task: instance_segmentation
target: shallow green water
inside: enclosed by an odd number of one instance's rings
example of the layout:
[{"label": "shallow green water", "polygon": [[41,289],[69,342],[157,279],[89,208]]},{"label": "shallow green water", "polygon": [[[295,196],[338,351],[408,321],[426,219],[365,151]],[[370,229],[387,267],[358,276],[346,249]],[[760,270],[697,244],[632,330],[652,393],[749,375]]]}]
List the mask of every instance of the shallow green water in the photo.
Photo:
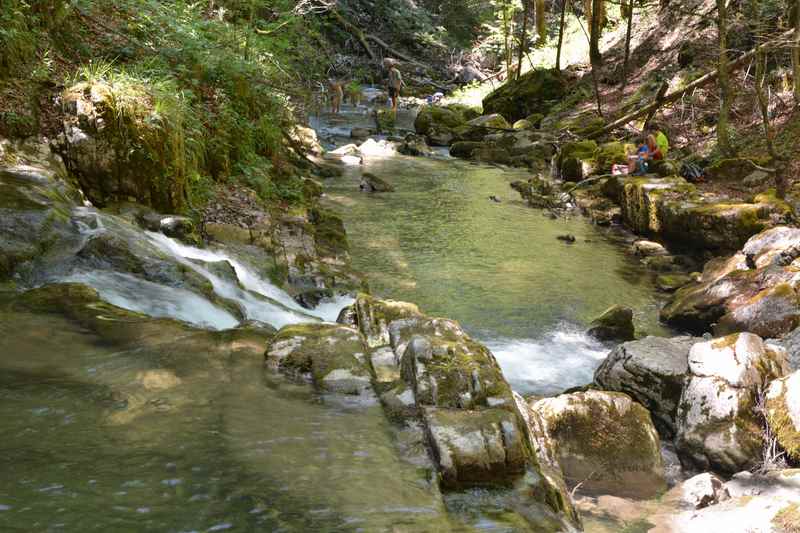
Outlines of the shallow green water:
[{"label": "shallow green water", "polygon": [[[225,346],[215,332],[198,331],[180,339],[152,337],[133,345],[111,345],[66,318],[22,312],[0,291],[0,492],[0,531],[310,531],[331,532],[526,531],[524,521],[500,492],[476,490],[442,497],[428,484],[424,464],[412,460],[417,442],[399,435],[376,404],[346,404],[264,371],[260,351],[240,352]],[[607,350],[581,334],[588,320],[614,302],[636,308],[639,328],[656,332],[657,295],[650,289],[649,276],[608,237],[579,218],[554,221],[520,203],[507,184],[525,174],[471,165],[462,161],[367,157],[366,167],[398,187],[394,194],[368,195],[358,192],[359,167],[326,184],[327,200],[345,218],[356,266],[366,273],[375,294],[417,302],[428,312],[456,318],[493,349],[514,387],[523,392],[552,392],[587,381]],[[578,244],[567,246],[554,238],[564,232],[578,236]],[[499,205],[487,199],[493,193],[503,200]]]},{"label": "shallow green water", "polygon": [[[51,316],[35,316],[5,307],[0,310],[3,337],[0,341],[0,418],[2,425],[0,484],[0,531],[427,531],[472,531],[472,526],[446,515],[442,502],[414,465],[399,458],[393,433],[379,405],[348,405],[313,395],[306,385],[294,385],[263,371],[262,357],[217,351],[213,335],[200,332],[182,339],[153,339],[145,346],[109,347],[71,322]],[[144,384],[153,372],[177,378]]]},{"label": "shallow green water", "polygon": [[[367,156],[363,165],[351,165],[344,176],[326,182],[327,201],[345,220],[355,266],[366,274],[373,292],[386,297],[416,302],[428,313],[455,318],[493,349],[513,386],[522,392],[549,393],[590,381],[593,370],[608,351],[582,334],[590,320],[615,303],[633,308],[638,332],[664,333],[656,318],[662,301],[653,287],[652,275],[628,252],[622,235],[592,225],[580,215],[556,220],[524,205],[508,183],[529,177],[525,172],[477,165],[459,160]],[[393,184],[397,192],[382,194],[361,193],[358,187],[362,171],[372,172]],[[574,234],[578,242],[570,245],[556,239],[561,234]],[[501,198],[501,204],[490,200],[491,194]]]}]

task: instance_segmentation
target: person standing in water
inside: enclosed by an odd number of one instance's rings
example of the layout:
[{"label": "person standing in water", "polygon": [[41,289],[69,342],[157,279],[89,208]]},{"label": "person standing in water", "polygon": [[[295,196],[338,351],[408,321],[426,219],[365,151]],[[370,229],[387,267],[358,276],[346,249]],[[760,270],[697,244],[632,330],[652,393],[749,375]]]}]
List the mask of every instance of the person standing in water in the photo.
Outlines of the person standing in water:
[{"label": "person standing in water", "polygon": [[391,99],[393,112],[397,112],[398,102],[398,97],[399,99],[401,89],[405,84],[403,80],[402,75],[397,67],[396,62],[391,59],[386,59],[385,63],[388,68],[388,91],[390,99]]},{"label": "person standing in water", "polygon": [[329,80],[329,84],[331,93],[331,109],[332,113],[337,114],[340,112],[340,107],[344,96],[343,91],[343,82],[336,80]]}]

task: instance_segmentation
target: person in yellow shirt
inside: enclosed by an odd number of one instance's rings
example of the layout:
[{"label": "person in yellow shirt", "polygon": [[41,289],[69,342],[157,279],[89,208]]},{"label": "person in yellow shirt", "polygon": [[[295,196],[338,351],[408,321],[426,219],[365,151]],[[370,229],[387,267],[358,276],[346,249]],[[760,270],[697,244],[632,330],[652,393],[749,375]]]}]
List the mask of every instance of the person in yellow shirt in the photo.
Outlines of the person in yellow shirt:
[{"label": "person in yellow shirt", "polygon": [[657,146],[663,157],[666,158],[670,147],[668,139],[666,135],[658,128],[654,128],[652,134],[654,135]]}]

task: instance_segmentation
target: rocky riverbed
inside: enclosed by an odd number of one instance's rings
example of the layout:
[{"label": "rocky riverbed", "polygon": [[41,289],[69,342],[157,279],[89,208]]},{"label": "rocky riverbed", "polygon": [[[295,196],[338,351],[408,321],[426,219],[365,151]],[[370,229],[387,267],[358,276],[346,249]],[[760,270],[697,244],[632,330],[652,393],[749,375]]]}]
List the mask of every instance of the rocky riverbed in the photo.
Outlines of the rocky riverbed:
[{"label": "rocky riverbed", "polygon": [[[476,116],[470,109],[424,109],[391,125],[377,115],[379,128],[394,131],[323,155],[311,130],[297,132],[314,152],[313,204],[290,212],[264,210],[245,189],[223,188],[198,220],[156,212],[175,195],[151,195],[138,204],[135,177],[121,173],[110,186],[95,179],[105,168],[89,156],[104,147],[91,128],[90,104],[75,106],[67,168],[45,139],[1,143],[0,316],[4,317],[2,397],[12,463],[0,486],[0,523],[15,528],[80,527],[91,516],[107,516],[107,528],[363,531],[618,531],[628,528],[662,531],[709,531],[723,523],[728,531],[790,531],[798,524],[800,439],[798,346],[800,241],[789,206],[766,194],[736,205],[701,195],[678,177],[603,178],[565,196],[547,176],[528,182],[529,170],[557,168],[562,177],[595,175],[616,157],[618,147],[562,143],[535,117]],[[353,109],[354,120],[332,117],[317,124],[325,142],[341,144],[344,128],[368,128],[372,116]],[[623,224],[642,239],[590,225],[576,210],[581,208],[603,227]],[[426,144],[442,144],[479,164],[451,160]],[[610,304],[618,304],[592,325],[604,345],[581,331]],[[527,171],[500,170],[485,163],[525,166]],[[511,183],[525,202],[507,198]],[[527,207],[545,207],[556,221]],[[659,317],[683,336],[656,325]],[[504,98],[488,105],[504,110]]]}]

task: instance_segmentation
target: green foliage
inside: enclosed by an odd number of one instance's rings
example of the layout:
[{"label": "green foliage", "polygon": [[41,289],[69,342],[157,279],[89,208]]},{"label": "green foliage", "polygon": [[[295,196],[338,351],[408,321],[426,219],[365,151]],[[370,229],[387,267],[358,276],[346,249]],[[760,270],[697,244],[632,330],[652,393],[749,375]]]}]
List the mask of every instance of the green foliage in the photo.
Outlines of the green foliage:
[{"label": "green foliage", "polygon": [[[162,169],[161,189],[186,191],[190,206],[199,206],[212,196],[215,181],[239,180],[253,187],[264,200],[294,203],[303,201],[301,180],[285,170],[288,154],[284,146],[284,132],[293,120],[288,95],[302,101],[308,78],[319,77],[327,60],[314,41],[320,36],[315,22],[293,14],[292,0],[277,0],[268,6],[253,0],[236,0],[194,3],[182,0],[167,3],[154,0],[73,0],[68,9],[80,10],[82,22],[93,28],[91,32],[75,32],[70,48],[82,51],[87,60],[73,66],[66,80],[52,80],[70,86],[78,82],[106,87],[114,134],[150,169]],[[34,69],[34,77],[44,80],[55,76],[51,57],[62,52],[51,48],[53,42],[44,23],[33,26],[25,18],[32,10],[26,7],[13,12],[0,12],[0,40],[19,26],[27,40],[17,39],[20,59],[13,60]],[[37,56],[28,42],[38,40],[45,44]],[[13,115],[4,123],[20,122]],[[23,8],[31,3],[10,2]],[[0,0],[0,5],[5,5],[11,0]]]},{"label": "green foliage", "polygon": [[69,13],[68,4],[65,0],[0,0],[0,78],[23,72],[27,63],[35,56],[45,31],[55,31],[64,21]]}]

